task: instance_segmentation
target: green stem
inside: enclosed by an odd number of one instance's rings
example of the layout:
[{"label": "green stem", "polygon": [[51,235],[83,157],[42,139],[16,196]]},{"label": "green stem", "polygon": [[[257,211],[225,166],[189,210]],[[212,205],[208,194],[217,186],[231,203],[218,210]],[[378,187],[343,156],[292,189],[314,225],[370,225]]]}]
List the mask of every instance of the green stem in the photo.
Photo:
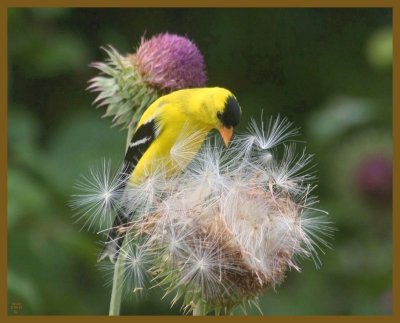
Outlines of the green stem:
[{"label": "green stem", "polygon": [[109,316],[118,316],[120,315],[120,311],[122,295],[123,287],[122,289],[123,276],[124,266],[122,253],[120,252],[117,260],[114,267],[113,283],[110,303]]},{"label": "green stem", "polygon": [[[109,316],[119,316],[120,312],[123,287],[122,289],[124,266],[123,261],[123,257],[120,251],[117,260],[114,266],[113,284],[112,288],[112,292],[110,301]],[[128,150],[129,146],[130,139],[132,135],[131,132],[133,131],[129,127],[126,147],[126,151]],[[123,250],[127,239],[124,239],[120,250]]]},{"label": "green stem", "polygon": [[200,302],[198,303],[197,303],[195,307],[193,309],[193,316],[205,316],[206,314],[205,310],[205,306]]}]

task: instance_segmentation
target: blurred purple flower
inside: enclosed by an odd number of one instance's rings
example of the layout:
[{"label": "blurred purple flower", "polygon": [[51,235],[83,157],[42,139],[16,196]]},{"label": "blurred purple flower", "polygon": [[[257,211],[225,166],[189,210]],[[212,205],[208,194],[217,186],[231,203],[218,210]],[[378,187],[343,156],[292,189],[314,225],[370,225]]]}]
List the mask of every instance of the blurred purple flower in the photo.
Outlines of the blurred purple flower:
[{"label": "blurred purple flower", "polygon": [[390,314],[392,314],[393,295],[393,294],[391,289],[389,290],[387,290],[380,298],[380,304],[385,313]]},{"label": "blurred purple flower", "polygon": [[388,156],[381,154],[377,154],[373,155],[370,155],[365,158],[359,164],[356,175],[356,184],[359,191],[368,199],[378,202],[387,202],[391,200],[392,192],[392,164],[391,160]]},{"label": "blurred purple flower", "polygon": [[133,62],[145,80],[152,86],[164,90],[169,90],[171,91],[183,88],[201,87],[205,85],[207,80],[205,72],[205,66],[203,57],[199,50],[194,43],[185,37],[167,33],[163,33],[146,40],[142,37],[142,41],[135,55],[132,55]]}]

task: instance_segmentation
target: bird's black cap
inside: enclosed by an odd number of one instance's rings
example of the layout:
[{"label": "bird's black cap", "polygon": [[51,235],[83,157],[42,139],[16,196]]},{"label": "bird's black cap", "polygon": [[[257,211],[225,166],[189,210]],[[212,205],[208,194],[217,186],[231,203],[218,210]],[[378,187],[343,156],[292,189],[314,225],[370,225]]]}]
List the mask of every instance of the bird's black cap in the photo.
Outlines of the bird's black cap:
[{"label": "bird's black cap", "polygon": [[229,96],[226,101],[225,104],[225,108],[223,112],[223,113],[218,112],[217,116],[221,121],[224,126],[229,127],[234,127],[238,125],[240,120],[241,112],[239,104],[235,97],[231,96]]}]

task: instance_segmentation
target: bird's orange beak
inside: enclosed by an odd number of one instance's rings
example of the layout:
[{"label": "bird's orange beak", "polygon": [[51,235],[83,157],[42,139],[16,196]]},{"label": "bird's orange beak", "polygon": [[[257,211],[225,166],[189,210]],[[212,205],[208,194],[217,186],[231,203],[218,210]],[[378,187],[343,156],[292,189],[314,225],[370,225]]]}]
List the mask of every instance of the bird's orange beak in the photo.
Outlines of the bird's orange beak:
[{"label": "bird's orange beak", "polygon": [[227,127],[223,126],[218,129],[218,130],[221,136],[222,137],[226,147],[228,146],[230,142],[233,135],[233,127]]}]

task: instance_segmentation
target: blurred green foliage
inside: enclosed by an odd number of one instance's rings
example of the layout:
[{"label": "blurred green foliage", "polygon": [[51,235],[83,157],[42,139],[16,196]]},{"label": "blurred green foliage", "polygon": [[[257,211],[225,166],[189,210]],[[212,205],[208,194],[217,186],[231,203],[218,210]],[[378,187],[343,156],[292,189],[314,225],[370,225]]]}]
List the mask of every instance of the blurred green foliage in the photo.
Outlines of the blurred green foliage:
[{"label": "blurred green foliage", "polygon": [[[96,263],[99,247],[96,233],[80,231],[80,224],[75,224],[68,204],[75,179],[103,157],[111,158],[117,166],[124,153],[125,133],[110,127],[110,120],[100,118],[102,113],[91,106],[94,95],[85,91],[88,81],[96,72],[88,67],[89,62],[102,60],[105,55],[98,47],[110,44],[123,53],[133,52],[145,32],[148,37],[164,31],[186,35],[196,43],[205,56],[210,84],[231,88],[243,106],[244,116],[239,130],[244,130],[250,117],[281,114],[288,117],[303,129],[300,139],[306,142],[309,151],[315,154],[319,179],[320,208],[328,211],[338,230],[332,243],[333,249],[320,254],[324,265],[317,271],[311,261],[302,262],[302,273],[290,272],[285,283],[276,290],[267,291],[261,302],[263,313],[269,315],[306,315],[391,314],[391,199],[383,200],[365,197],[355,178],[360,161],[376,153],[391,159],[392,18],[390,9],[75,9],[36,9],[8,9],[9,91],[8,126],[8,303],[19,302],[23,305],[20,314],[107,314],[110,289]],[[179,306],[170,309],[168,300],[161,300],[160,292],[155,290],[143,299],[133,298],[123,304],[123,314],[179,314]]]}]

